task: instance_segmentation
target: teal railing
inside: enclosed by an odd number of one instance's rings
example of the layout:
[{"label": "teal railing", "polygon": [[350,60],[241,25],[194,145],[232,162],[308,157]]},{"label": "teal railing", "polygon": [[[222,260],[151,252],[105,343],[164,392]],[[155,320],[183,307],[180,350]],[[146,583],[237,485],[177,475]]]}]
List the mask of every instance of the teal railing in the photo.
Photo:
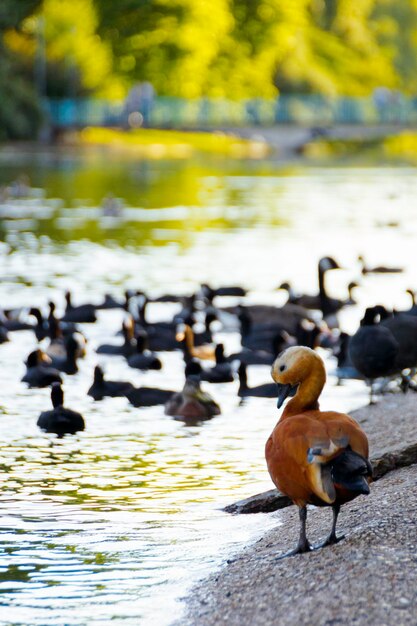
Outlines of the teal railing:
[{"label": "teal railing", "polygon": [[389,94],[383,97],[371,97],[365,98],[343,97],[333,98],[316,95],[283,95],[275,99],[254,99],[237,101],[203,98],[192,100],[168,97],[156,97],[143,102],[137,102],[135,106],[120,102],[115,103],[96,99],[71,99],[47,100],[45,104],[50,123],[54,126],[60,128],[82,127],[91,125],[128,127],[141,124],[152,127],[171,128],[205,128],[235,126],[270,126],[276,124],[297,124],[306,126],[340,124],[417,124],[417,98],[396,94]]}]

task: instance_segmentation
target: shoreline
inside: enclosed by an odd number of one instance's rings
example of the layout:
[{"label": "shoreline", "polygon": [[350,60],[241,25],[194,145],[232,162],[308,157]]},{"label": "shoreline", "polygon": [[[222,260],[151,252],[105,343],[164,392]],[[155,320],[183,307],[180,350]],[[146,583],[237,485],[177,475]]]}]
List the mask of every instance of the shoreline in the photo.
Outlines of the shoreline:
[{"label": "shoreline", "polygon": [[[369,497],[361,496],[342,508],[338,529],[339,534],[345,534],[345,539],[333,546],[279,561],[275,557],[293,548],[298,538],[298,515],[295,506],[269,514],[277,519],[277,526],[254,544],[247,546],[234,558],[225,563],[222,568],[195,586],[184,600],[186,605],[180,626],[250,626],[270,624],[306,626],[316,625],[392,625],[416,626],[417,620],[417,468],[417,464],[391,471],[372,485]],[[372,457],[382,456],[417,443],[417,397],[410,393],[405,396],[391,396],[374,405],[362,408],[351,413],[367,432]],[[309,507],[307,525],[308,535],[314,545],[325,539],[331,524],[331,511],[327,508]]]}]

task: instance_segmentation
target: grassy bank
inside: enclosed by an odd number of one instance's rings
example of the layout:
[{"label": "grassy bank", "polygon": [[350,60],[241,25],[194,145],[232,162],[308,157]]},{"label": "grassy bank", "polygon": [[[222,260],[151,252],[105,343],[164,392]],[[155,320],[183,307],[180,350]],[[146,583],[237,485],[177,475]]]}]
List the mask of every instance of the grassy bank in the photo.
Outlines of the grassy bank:
[{"label": "grassy bank", "polygon": [[203,153],[236,158],[261,158],[266,156],[271,149],[265,141],[241,139],[233,135],[220,132],[191,132],[168,130],[148,129],[124,130],[106,128],[88,127],[81,131],[69,133],[65,136],[65,141],[72,144],[104,146],[116,151],[134,153],[147,158],[188,158],[197,153]]},{"label": "grassy bank", "polygon": [[325,161],[337,159],[345,159],[361,157],[365,159],[407,163],[412,164],[417,164],[417,132],[411,131],[404,131],[394,135],[363,139],[359,137],[355,137],[351,139],[321,139],[310,142],[303,147],[303,155],[308,158],[321,160]]}]

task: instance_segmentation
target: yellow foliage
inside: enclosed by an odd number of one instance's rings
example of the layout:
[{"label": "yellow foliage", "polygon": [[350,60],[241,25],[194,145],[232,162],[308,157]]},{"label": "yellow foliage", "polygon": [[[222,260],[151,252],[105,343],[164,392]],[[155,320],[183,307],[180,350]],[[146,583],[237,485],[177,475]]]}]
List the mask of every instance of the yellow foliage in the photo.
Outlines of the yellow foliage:
[{"label": "yellow foliage", "polygon": [[[127,0],[106,0],[44,0],[38,13],[25,20],[19,30],[6,32],[5,41],[9,49],[33,62],[44,34],[49,69],[68,81],[73,69],[81,81],[81,93],[93,93],[99,97],[121,98],[132,84],[143,81],[152,83],[157,95],[196,99],[204,96],[233,99],[275,97],[279,91],[359,96],[368,95],[378,86],[402,89],[411,93],[417,88],[417,0],[150,0],[146,2]],[[103,16],[107,8],[110,13],[107,23]]]},{"label": "yellow foliage", "polygon": [[385,138],[383,144],[383,148],[386,155],[392,157],[398,157],[407,158],[408,160],[417,161],[417,133],[409,131],[405,131],[397,135]]},{"label": "yellow foliage", "polygon": [[5,42],[12,51],[22,54],[33,59],[38,49],[40,38],[44,38],[47,58],[48,62],[60,65],[67,69],[74,67],[79,73],[82,87],[87,91],[94,92],[98,95],[120,98],[125,92],[122,82],[113,74],[113,62],[110,44],[102,41],[96,32],[98,24],[97,14],[92,0],[44,0],[39,13],[26,19],[23,23],[20,32],[10,30],[5,37]]},{"label": "yellow foliage", "polygon": [[202,152],[239,158],[264,158],[270,150],[266,142],[258,140],[247,140],[220,133],[186,132],[166,130],[143,129],[126,131],[122,131],[114,129],[89,127],[77,135],[75,139],[87,144],[105,145],[119,151],[127,151],[151,158],[188,158],[197,152]]}]

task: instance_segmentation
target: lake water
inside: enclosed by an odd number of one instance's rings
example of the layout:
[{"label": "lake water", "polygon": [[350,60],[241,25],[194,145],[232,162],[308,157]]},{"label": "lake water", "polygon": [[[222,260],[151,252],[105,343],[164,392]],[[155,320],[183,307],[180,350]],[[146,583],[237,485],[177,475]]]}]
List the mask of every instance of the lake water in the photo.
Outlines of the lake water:
[{"label": "lake water", "polygon": [[[66,405],[83,413],[87,424],[86,432],[59,440],[36,429],[38,413],[49,408],[49,390],[28,390],[20,381],[24,372],[23,359],[37,345],[31,332],[12,333],[10,342],[0,346],[1,373],[0,422],[1,453],[0,524],[0,624],[78,626],[86,624],[167,625],[181,616],[181,601],[192,583],[225,562],[240,547],[281,522],[279,514],[233,517],[219,510],[226,503],[271,488],[263,455],[264,443],[278,417],[274,400],[250,398],[242,406],[237,397],[237,383],[211,386],[210,391],[222,407],[222,414],[210,421],[191,427],[164,415],[162,407],[135,409],[122,397],[95,403],[86,394],[96,362],[103,364],[108,378],[177,389],[182,388],[183,372],[181,353],[162,353],[163,372],[143,373],[129,369],[122,358],[95,355],[96,346],[110,338],[121,325],[123,313],[103,310],[96,325],[82,327],[88,338],[88,352],[77,376],[65,377]],[[344,269],[328,274],[328,290],[337,297],[345,297],[348,281],[360,278],[361,284],[355,294],[361,304],[341,314],[341,325],[354,332],[365,305],[380,302],[403,309],[410,306],[404,289],[417,286],[417,271],[415,262],[417,177],[412,167],[320,168],[279,164],[272,161],[237,161],[203,158],[182,161],[136,160],[96,151],[27,151],[4,149],[0,154],[0,185],[25,172],[33,186],[45,189],[45,199],[0,204],[1,262],[0,302],[5,308],[40,305],[53,299],[62,311],[64,290],[72,289],[75,302],[100,301],[105,291],[119,297],[126,288],[141,289],[155,296],[166,292],[191,293],[203,281],[214,285],[241,284],[251,291],[246,301],[283,304],[286,296],[275,287],[289,279],[297,291],[317,292],[317,262],[321,255],[333,255]],[[326,359],[330,376],[321,407],[348,411],[367,402],[367,391],[360,381],[336,387],[332,359]],[[357,254],[363,253],[369,264],[403,265],[403,275],[360,277]],[[101,201],[109,192],[124,199],[126,207],[118,218],[102,216]],[[175,305],[150,305],[151,318],[166,319],[178,309]],[[250,368],[250,385],[270,380],[268,367]],[[224,342],[228,353],[239,346],[236,334],[219,331],[215,339]]]}]

